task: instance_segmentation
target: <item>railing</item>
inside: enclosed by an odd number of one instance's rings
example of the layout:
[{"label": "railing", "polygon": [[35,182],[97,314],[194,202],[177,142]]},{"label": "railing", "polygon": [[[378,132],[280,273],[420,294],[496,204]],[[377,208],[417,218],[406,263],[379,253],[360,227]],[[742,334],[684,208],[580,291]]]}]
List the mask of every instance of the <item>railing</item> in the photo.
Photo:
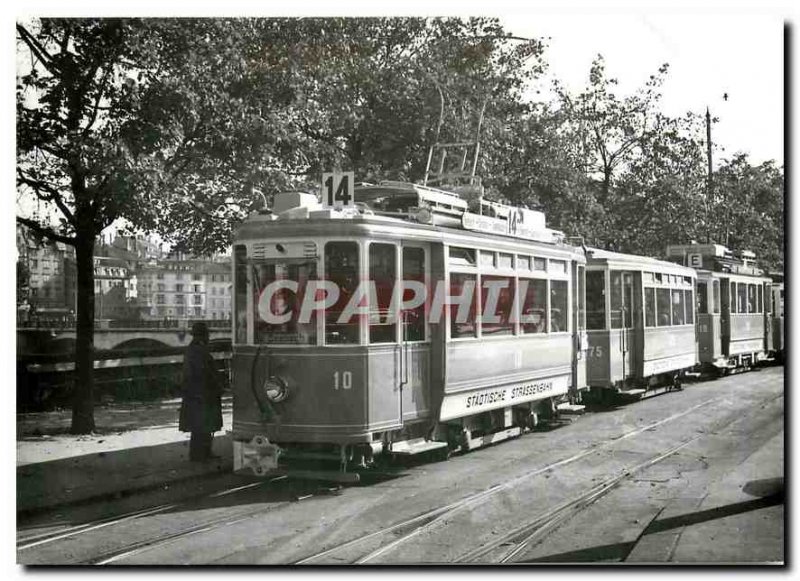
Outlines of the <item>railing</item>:
[{"label": "railing", "polygon": [[[231,321],[218,319],[206,320],[167,319],[161,320],[136,320],[108,319],[108,320],[95,320],[95,330],[118,329],[141,329],[164,330],[190,330],[192,325],[196,322],[204,322],[210,330],[229,331],[231,327]],[[76,325],[74,316],[69,318],[17,320],[17,329],[57,329],[70,330],[75,329]]]}]

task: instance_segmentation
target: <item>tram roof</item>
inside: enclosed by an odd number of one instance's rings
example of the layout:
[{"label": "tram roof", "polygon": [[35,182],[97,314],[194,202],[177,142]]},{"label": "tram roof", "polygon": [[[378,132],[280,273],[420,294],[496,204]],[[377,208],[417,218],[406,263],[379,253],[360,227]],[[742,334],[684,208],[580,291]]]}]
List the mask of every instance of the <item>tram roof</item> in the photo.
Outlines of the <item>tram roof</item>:
[{"label": "tram roof", "polygon": [[636,266],[645,270],[650,269],[667,270],[681,272],[687,275],[695,275],[694,269],[671,262],[649,257],[638,255],[615,252],[593,247],[586,247],[589,262],[596,261],[623,265]]}]

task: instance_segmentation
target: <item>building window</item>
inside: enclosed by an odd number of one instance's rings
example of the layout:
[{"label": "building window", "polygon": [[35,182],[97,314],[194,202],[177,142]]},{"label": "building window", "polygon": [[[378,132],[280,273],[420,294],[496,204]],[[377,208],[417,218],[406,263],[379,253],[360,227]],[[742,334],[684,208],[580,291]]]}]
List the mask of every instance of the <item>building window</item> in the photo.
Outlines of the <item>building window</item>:
[{"label": "building window", "polygon": [[184,308],[182,307],[177,307],[176,310],[178,316],[183,316],[184,314]]},{"label": "building window", "polygon": [[197,273],[194,273],[192,279],[192,280],[197,281],[202,280],[201,274]]},{"label": "building window", "polygon": [[164,278],[164,274],[161,272],[160,272],[156,274],[156,278],[159,280],[163,280]]},{"label": "building window", "polygon": [[165,295],[161,294],[159,294],[156,296],[156,300],[157,304],[165,304]]},{"label": "building window", "polygon": [[175,303],[180,305],[184,304],[184,295],[176,295],[175,298]]},{"label": "building window", "polygon": [[193,304],[198,305],[202,304],[202,299],[201,295],[197,294],[193,295]]},{"label": "building window", "polygon": [[195,307],[194,310],[195,315],[199,316],[202,315],[202,308],[200,307]]},{"label": "building window", "polygon": [[184,285],[182,284],[176,284],[175,287],[175,291],[177,292],[181,292],[185,289],[183,289]]},{"label": "building window", "polygon": [[201,292],[201,290],[200,285],[195,285],[197,284],[193,285],[193,289],[195,293],[197,293]]}]

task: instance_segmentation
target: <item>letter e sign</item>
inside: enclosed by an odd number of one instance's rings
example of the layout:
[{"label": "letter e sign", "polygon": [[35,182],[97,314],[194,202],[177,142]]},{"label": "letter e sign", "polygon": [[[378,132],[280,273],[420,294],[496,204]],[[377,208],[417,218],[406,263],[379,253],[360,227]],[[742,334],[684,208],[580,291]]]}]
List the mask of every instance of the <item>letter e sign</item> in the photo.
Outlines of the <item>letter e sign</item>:
[{"label": "letter e sign", "polygon": [[691,253],[693,254],[688,254],[688,266],[695,268],[702,268],[702,254],[697,254]]},{"label": "letter e sign", "polygon": [[354,172],[333,172],[333,173],[322,173],[322,197],[323,207],[332,208],[355,207],[354,192]]}]

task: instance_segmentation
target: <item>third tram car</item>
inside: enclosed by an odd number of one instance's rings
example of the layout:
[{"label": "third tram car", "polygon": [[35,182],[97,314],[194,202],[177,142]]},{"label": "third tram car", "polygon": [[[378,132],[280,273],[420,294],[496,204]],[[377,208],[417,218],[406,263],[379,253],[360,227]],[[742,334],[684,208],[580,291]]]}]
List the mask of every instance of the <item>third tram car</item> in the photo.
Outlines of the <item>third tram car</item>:
[{"label": "third tram car", "polygon": [[561,406],[572,406],[587,387],[584,288],[586,260],[583,249],[564,244],[562,233],[546,228],[544,214],[480,200],[477,209],[452,192],[405,183],[392,182],[356,187],[357,207],[322,208],[314,195],[299,193],[279,194],[271,211],[256,213],[238,228],[234,245],[234,468],[262,474],[279,464],[291,467],[294,460],[334,461],[341,479],[358,478],[349,468],[369,465],[378,454],[410,454],[472,448],[518,435]]},{"label": "third tram car", "polygon": [[774,341],[770,313],[770,298],[772,294],[772,280],[764,275],[754,264],[754,255],[746,250],[736,257],[726,247],[716,244],[690,244],[686,245],[671,245],[666,248],[668,258],[695,268],[697,272],[699,360],[703,366],[713,368],[723,373],[738,367],[749,367],[767,358],[770,344]]}]

